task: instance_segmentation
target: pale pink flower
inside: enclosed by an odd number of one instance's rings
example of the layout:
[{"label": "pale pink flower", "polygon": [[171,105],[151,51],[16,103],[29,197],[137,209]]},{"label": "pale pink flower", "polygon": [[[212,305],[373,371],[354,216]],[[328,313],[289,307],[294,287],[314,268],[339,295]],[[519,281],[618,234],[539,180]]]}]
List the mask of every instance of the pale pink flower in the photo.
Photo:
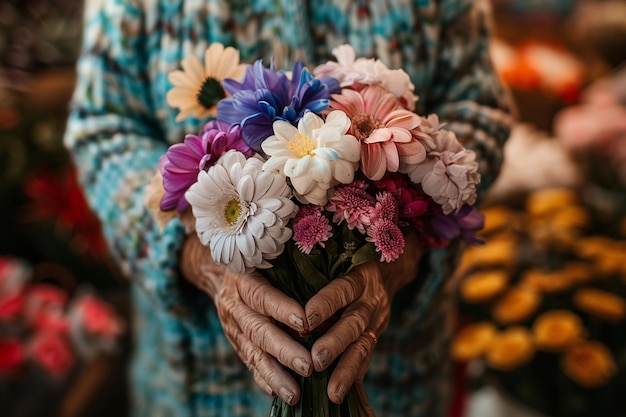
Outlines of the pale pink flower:
[{"label": "pale pink flower", "polygon": [[345,44],[334,48],[332,52],[338,61],[329,61],[316,67],[313,72],[317,78],[326,77],[332,77],[338,80],[341,87],[351,87],[359,89],[367,85],[380,85],[396,97],[404,107],[413,111],[418,98],[414,93],[415,86],[411,81],[409,75],[402,69],[390,70],[380,59],[362,58],[357,58],[354,49],[349,45]]},{"label": "pale pink flower", "polygon": [[366,227],[371,224],[371,219],[375,212],[375,199],[364,190],[368,186],[362,181],[357,180],[353,183],[346,186],[337,187],[336,191],[330,199],[330,201],[326,208],[329,212],[333,212],[333,222],[339,225],[345,220],[350,230],[356,229],[365,235]]},{"label": "pale pink flower", "polygon": [[401,231],[393,221],[386,219],[379,219],[371,225],[367,230],[367,236],[366,240],[374,243],[377,252],[381,253],[380,262],[394,262],[403,253],[405,245],[404,237]]},{"label": "pale pink flower", "polygon": [[332,235],[332,227],[329,222],[327,217],[321,215],[321,213],[312,213],[314,214],[304,216],[294,223],[293,228],[293,238],[300,251],[308,255],[317,243],[320,247],[325,247],[324,242],[328,240]]},{"label": "pale pink flower", "polygon": [[421,184],[424,192],[433,198],[435,202],[441,205],[445,214],[460,210],[464,204],[473,205],[477,198],[476,189],[477,185],[480,181],[480,174],[478,170],[478,164],[475,160],[475,153],[462,147],[453,132],[439,129],[432,137],[432,142],[427,144],[428,155],[425,161],[404,171],[408,173],[410,178],[414,183]]},{"label": "pale pink flower", "polygon": [[403,108],[398,99],[381,86],[369,86],[360,91],[344,88],[340,94],[333,95],[329,108],[344,111],[352,121],[349,131],[361,144],[361,169],[368,178],[376,181],[382,178],[386,172],[397,172],[401,163],[408,166],[416,165],[425,159],[426,152],[422,144],[412,136],[411,131],[417,128],[421,121],[420,117],[414,113]]}]

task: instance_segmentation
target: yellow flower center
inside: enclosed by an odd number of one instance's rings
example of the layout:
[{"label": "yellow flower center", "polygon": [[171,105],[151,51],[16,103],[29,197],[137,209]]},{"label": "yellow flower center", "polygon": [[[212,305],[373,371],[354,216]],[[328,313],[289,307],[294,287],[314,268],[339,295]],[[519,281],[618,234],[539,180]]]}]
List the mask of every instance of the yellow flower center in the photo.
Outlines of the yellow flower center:
[{"label": "yellow flower center", "polygon": [[308,136],[301,133],[297,133],[294,137],[289,143],[288,146],[289,150],[293,152],[298,158],[302,158],[307,155],[311,156],[314,154],[312,153],[317,147],[317,143]]},{"label": "yellow flower center", "polygon": [[224,210],[224,217],[228,224],[231,225],[235,224],[239,218],[241,211],[241,206],[238,199],[232,198],[227,204]]}]

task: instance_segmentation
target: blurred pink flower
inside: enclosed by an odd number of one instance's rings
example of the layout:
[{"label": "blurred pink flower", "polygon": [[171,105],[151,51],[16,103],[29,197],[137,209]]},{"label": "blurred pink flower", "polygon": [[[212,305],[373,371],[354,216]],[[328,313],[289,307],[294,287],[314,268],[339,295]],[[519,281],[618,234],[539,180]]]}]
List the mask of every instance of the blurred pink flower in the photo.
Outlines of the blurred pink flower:
[{"label": "blurred pink flower", "polygon": [[300,251],[308,255],[317,243],[322,247],[325,247],[324,242],[328,240],[332,235],[332,228],[327,217],[315,213],[300,218],[293,224],[293,238]]},{"label": "blurred pink flower", "polygon": [[69,322],[65,312],[68,296],[66,292],[55,286],[47,284],[32,284],[26,292],[25,313],[27,323],[36,329],[58,332],[67,332],[69,328]]},{"label": "blurred pink flower", "polygon": [[60,378],[66,375],[72,367],[74,363],[74,355],[67,340],[63,337],[51,332],[39,332],[34,335],[29,347],[29,353],[35,363],[36,363],[49,374],[54,377]]},{"label": "blurred pink flower", "polygon": [[80,322],[84,330],[91,335],[108,339],[115,339],[120,335],[123,329],[122,323],[111,306],[103,301],[90,294],[81,297],[77,300],[72,308],[71,314],[78,314]]},{"label": "blurred pink flower", "polygon": [[411,166],[418,164],[426,158],[426,152],[423,146],[413,137],[411,130],[416,129],[421,123],[420,117],[411,111],[404,109],[396,97],[380,86],[373,85],[366,87],[360,91],[355,91],[349,88],[343,88],[341,94],[334,94],[330,103],[330,109],[344,111],[352,121],[351,126],[348,132],[357,138],[361,144],[361,168],[363,172],[369,179],[380,180],[386,172],[397,172],[401,163]]},{"label": "blurred pink flower", "polygon": [[402,232],[393,221],[386,219],[379,219],[370,226],[367,231],[367,236],[366,240],[374,243],[377,252],[381,253],[380,262],[393,262],[404,252],[405,241]]},{"label": "blurred pink flower", "polygon": [[11,338],[0,340],[0,376],[9,375],[18,371],[24,362],[24,349],[19,340]]},{"label": "blurred pink flower", "polygon": [[31,272],[30,267],[25,262],[13,257],[5,256],[0,256],[0,300],[9,298],[13,298],[22,291],[27,281],[29,280]]},{"label": "blurred pink flower", "polygon": [[339,225],[346,220],[348,229],[352,230],[356,228],[360,232],[366,234],[366,227],[371,224],[371,219],[375,210],[375,199],[364,190],[368,185],[359,179],[354,182],[344,186],[337,187],[335,192],[326,208],[329,212],[333,212],[333,222]]},{"label": "blurred pink flower", "polygon": [[24,306],[25,299],[23,294],[18,294],[10,298],[0,299],[0,322],[5,322],[9,321],[14,320],[22,314]]}]

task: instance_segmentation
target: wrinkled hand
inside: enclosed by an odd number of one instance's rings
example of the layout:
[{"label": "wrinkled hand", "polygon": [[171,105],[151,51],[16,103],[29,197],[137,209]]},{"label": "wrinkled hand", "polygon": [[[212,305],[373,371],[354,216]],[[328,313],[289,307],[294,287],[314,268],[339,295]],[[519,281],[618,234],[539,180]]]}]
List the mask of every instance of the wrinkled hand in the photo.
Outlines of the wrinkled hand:
[{"label": "wrinkled hand", "polygon": [[398,290],[415,278],[422,251],[415,235],[410,234],[407,238],[405,252],[398,260],[390,264],[373,261],[358,266],[345,276],[335,279],[309,300],[305,307],[306,316],[311,330],[340,310],[345,308],[339,320],[321,337],[314,344],[311,352],[315,371],[325,370],[338,357],[340,358],[330,378],[327,390],[329,398],[335,403],[341,403],[354,382],[360,382],[365,376],[378,336],[388,327],[391,310],[391,301]]},{"label": "wrinkled hand", "polygon": [[226,335],[241,359],[252,373],[255,381],[264,391],[271,395],[277,394],[285,401],[292,405],[298,402],[301,390],[295,380],[281,364],[304,376],[310,376],[312,372],[312,362],[310,353],[300,344],[278,327],[273,320],[280,322],[297,331],[305,331],[308,326],[304,319],[304,311],[298,303],[274,287],[259,274],[239,275],[231,272],[213,262],[208,248],[202,245],[195,235],[190,235],[184,244],[181,256],[181,267],[183,275],[214,299],[222,326]]}]

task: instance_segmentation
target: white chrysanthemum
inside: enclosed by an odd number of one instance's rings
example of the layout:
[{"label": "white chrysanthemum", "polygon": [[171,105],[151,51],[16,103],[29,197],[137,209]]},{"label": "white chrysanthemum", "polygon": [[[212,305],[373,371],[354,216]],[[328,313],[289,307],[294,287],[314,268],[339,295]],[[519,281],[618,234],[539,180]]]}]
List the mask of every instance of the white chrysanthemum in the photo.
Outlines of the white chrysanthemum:
[{"label": "white chrysanthemum", "polygon": [[202,243],[210,248],[212,257],[217,264],[223,264],[236,273],[249,273],[255,268],[268,268],[272,266],[265,260],[276,258],[284,249],[284,243],[291,238],[292,232],[286,225],[295,208],[295,204],[290,200],[291,190],[281,174],[262,171],[263,162],[257,158],[246,159],[242,153],[233,150],[226,153],[207,172],[200,171],[197,182],[184,195],[191,205],[196,221],[196,230]]},{"label": "white chrysanthemum", "polygon": [[269,157],[262,168],[266,171],[277,171],[289,178],[294,189],[294,193],[301,202],[322,205],[328,202],[328,191],[335,185],[339,183],[347,184],[353,181],[360,157],[360,144],[354,136],[346,134],[352,122],[343,111],[331,111],[325,120],[311,112],[306,113],[296,128],[286,121],[276,121],[273,126],[275,135],[271,136],[262,143],[262,149]]}]

